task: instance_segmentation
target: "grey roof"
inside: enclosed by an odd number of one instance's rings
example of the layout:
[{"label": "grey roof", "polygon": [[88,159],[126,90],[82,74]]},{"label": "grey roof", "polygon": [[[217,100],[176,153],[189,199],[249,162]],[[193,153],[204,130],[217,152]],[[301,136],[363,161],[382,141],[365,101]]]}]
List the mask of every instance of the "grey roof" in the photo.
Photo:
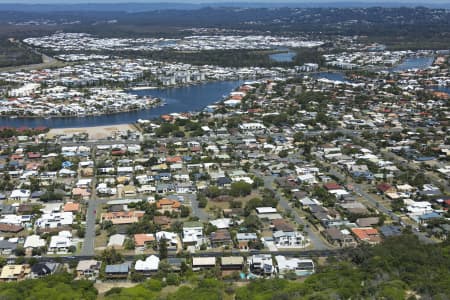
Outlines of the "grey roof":
[{"label": "grey roof", "polygon": [[14,243],[8,242],[10,241],[0,240],[0,249],[8,249],[15,250],[17,247],[18,246]]},{"label": "grey roof", "polygon": [[130,263],[128,262],[124,262],[126,263],[111,265],[107,265],[105,269],[105,273],[128,273],[130,268]]}]

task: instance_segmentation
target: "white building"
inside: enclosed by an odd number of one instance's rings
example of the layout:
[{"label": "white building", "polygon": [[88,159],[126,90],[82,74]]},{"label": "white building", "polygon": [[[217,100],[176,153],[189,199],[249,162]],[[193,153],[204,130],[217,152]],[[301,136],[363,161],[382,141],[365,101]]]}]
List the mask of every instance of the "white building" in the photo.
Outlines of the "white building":
[{"label": "white building", "polygon": [[137,272],[146,273],[154,273],[158,271],[160,259],[156,256],[155,255],[151,255],[144,260],[137,260],[135,265],[135,269]]},{"label": "white building", "polygon": [[66,254],[70,251],[69,250],[72,245],[72,234],[68,231],[60,231],[57,236],[52,236],[50,242],[48,249],[48,253],[51,254]]}]

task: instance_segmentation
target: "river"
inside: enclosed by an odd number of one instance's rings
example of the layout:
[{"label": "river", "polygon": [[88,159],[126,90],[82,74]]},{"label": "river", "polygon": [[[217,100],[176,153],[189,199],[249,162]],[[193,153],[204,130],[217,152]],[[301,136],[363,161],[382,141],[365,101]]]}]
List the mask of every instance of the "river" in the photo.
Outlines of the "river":
[{"label": "river", "polygon": [[166,105],[155,108],[114,114],[84,117],[75,117],[53,118],[48,119],[40,118],[20,118],[12,119],[8,117],[4,117],[0,118],[0,126],[17,127],[25,126],[30,127],[44,126],[50,128],[86,127],[91,126],[99,126],[130,123],[134,123],[139,119],[150,119],[157,118],[161,115],[178,112],[187,112],[198,111],[211,104],[222,99],[223,95],[227,94],[240,85],[243,81],[220,81],[182,87],[133,91],[130,92],[141,96],[148,95],[163,99]]}]

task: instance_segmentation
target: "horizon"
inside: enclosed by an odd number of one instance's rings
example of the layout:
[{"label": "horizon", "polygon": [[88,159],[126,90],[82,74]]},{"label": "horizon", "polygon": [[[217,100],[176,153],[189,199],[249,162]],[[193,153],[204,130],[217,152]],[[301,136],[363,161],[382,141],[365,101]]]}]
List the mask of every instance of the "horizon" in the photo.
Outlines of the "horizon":
[{"label": "horizon", "polygon": [[190,4],[194,5],[211,4],[235,4],[269,4],[273,5],[280,4],[285,4],[314,5],[315,3],[322,4],[356,3],[365,4],[390,4],[388,3],[397,4],[419,5],[440,4],[448,4],[448,0],[433,0],[429,1],[417,0],[398,0],[392,1],[384,0],[386,1],[366,0],[315,0],[314,2],[310,1],[297,0],[284,0],[277,3],[270,0],[246,0],[242,1],[218,0],[214,1],[210,0],[171,0],[167,1],[153,0],[133,0],[129,1],[125,0],[97,0],[93,1],[87,0],[80,0],[66,1],[64,4],[57,0],[20,0],[16,1],[6,0],[0,0],[0,4],[11,4],[20,5],[29,4],[34,5],[45,4],[62,5],[85,4],[126,4],[130,3],[143,4]]}]

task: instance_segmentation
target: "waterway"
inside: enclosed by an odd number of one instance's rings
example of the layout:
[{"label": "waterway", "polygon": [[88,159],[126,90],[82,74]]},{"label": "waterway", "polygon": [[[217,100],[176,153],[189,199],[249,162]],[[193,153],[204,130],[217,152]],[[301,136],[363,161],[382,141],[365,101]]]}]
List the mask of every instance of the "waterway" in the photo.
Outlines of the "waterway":
[{"label": "waterway", "polygon": [[160,115],[178,112],[188,112],[199,111],[205,107],[217,101],[222,100],[223,96],[227,94],[240,85],[243,81],[220,81],[182,87],[133,91],[130,92],[141,96],[148,95],[162,99],[166,105],[143,110],[105,115],[82,117],[75,117],[53,118],[48,119],[40,118],[20,118],[12,119],[8,117],[0,118],[0,126],[19,127],[25,126],[30,127],[44,126],[50,128],[86,127],[91,126],[99,126],[130,123],[134,123],[139,119],[149,119],[158,118]]},{"label": "waterway", "polygon": [[292,62],[294,59],[296,55],[296,53],[287,49],[278,49],[281,51],[287,51],[285,52],[277,53],[269,55],[269,58],[274,61],[277,62]]},{"label": "waterway", "polygon": [[[0,117],[0,126],[19,127],[32,127],[43,126],[51,128],[85,127],[92,126],[100,126],[129,123],[133,123],[140,119],[150,119],[157,118],[163,114],[168,114],[178,112],[187,112],[198,111],[211,104],[222,99],[224,95],[228,93],[240,85],[243,81],[222,81],[182,87],[133,91],[130,92],[141,96],[147,95],[161,98],[166,105],[150,109],[106,115],[83,117],[75,117],[53,118],[48,119],[40,118],[20,118],[12,119],[8,117]],[[416,69],[425,68],[432,64],[434,57],[413,57],[405,59],[401,64],[387,70],[392,72],[418,68]],[[312,75],[316,78],[325,78],[338,81],[349,81],[343,72],[323,72]],[[291,52],[274,54],[274,56],[279,55],[273,60],[280,59],[286,59],[295,57],[295,53]],[[448,88],[445,92],[449,92]]]},{"label": "waterway", "polygon": [[406,71],[412,69],[425,69],[432,65],[434,58],[433,56],[427,56],[423,57],[413,57],[407,58],[401,63],[394,67],[388,69],[389,72],[393,72]]}]

